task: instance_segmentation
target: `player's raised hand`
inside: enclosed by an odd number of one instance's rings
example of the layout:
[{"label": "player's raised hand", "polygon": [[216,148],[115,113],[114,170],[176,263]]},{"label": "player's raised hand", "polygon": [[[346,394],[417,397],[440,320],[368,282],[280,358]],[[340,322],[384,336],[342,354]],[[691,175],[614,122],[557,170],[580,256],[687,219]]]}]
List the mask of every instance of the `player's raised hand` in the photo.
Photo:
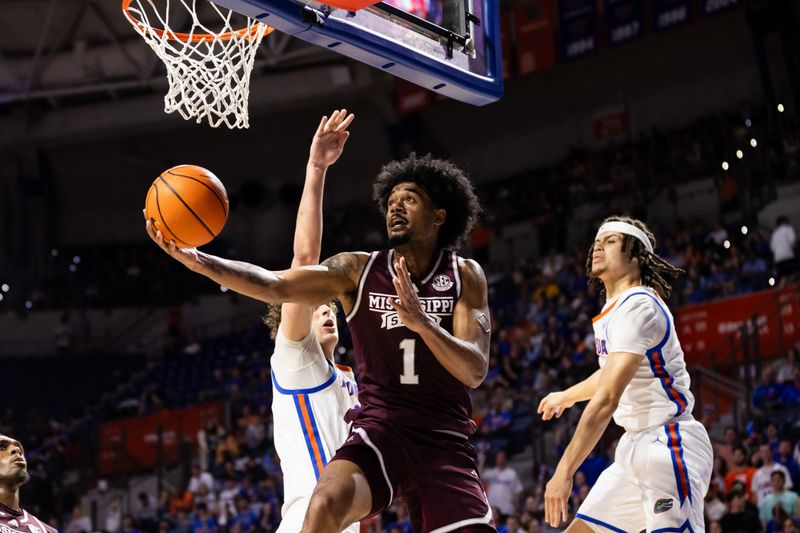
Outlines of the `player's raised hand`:
[{"label": "player's raised hand", "polygon": [[393,278],[393,282],[398,298],[396,299],[389,298],[389,304],[394,308],[403,324],[411,331],[419,332],[431,323],[431,318],[423,309],[421,303],[411,280],[406,263],[405,258],[401,257],[399,261],[395,263],[395,269],[397,273],[397,277]]},{"label": "player's raised hand", "polygon": [[542,415],[542,420],[546,421],[552,419],[555,415],[555,418],[560,418],[564,412],[575,404],[574,400],[570,399],[568,394],[564,391],[550,393],[542,399],[537,409],[537,413]]},{"label": "player's raised hand", "polygon": [[168,254],[192,270],[195,267],[199,266],[199,256],[196,248],[178,248],[173,241],[167,241],[155,225],[152,220],[148,219],[145,213],[146,226],[146,230],[151,239]]},{"label": "player's raised hand", "polygon": [[347,129],[356,117],[353,113],[348,114],[346,109],[335,110],[330,117],[323,116],[315,134],[310,149],[309,164],[319,168],[326,168],[335,163],[342,153],[345,144],[350,134]]}]

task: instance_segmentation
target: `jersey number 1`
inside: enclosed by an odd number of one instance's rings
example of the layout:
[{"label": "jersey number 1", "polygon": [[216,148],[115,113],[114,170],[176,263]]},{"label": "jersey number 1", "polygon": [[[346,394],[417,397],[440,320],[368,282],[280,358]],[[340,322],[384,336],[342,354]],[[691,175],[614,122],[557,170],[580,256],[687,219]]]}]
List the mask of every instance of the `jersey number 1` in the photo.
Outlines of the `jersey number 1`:
[{"label": "jersey number 1", "polygon": [[414,373],[415,359],[415,339],[405,339],[398,344],[403,353],[403,372],[400,376],[401,384],[415,385],[419,384],[419,375]]}]

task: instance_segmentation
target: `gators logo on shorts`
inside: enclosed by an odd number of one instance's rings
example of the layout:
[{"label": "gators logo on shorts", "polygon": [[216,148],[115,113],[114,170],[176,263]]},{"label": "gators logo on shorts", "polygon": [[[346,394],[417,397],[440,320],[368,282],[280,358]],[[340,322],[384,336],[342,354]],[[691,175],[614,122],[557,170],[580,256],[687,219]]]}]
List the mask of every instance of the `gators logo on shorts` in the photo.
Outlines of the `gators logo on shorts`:
[{"label": "gators logo on shorts", "polygon": [[660,499],[655,502],[654,509],[654,513],[657,514],[663,513],[669,511],[673,506],[673,499]]}]

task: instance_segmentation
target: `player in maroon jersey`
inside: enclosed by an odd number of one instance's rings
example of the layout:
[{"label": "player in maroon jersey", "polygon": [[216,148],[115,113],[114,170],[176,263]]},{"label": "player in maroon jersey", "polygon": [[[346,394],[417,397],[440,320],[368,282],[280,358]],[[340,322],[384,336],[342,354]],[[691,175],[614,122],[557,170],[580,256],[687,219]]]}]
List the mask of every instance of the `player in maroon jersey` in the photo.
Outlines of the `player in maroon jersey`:
[{"label": "player in maroon jersey", "polygon": [[391,251],[341,253],[316,266],[272,272],[250,264],[215,257],[193,249],[180,249],[165,241],[149,220],[146,224],[148,233],[166,252],[192,270],[242,294],[270,303],[292,302],[316,306],[337,297],[343,305],[352,334],[359,373],[361,410],[355,414],[351,435],[320,476],[302,530],[308,533],[339,532],[347,524],[382,511],[397,497],[406,498],[416,532],[462,532],[495,531],[492,516],[477,471],[475,451],[466,440],[475,429],[468,390],[481,384],[487,370],[490,335],[486,279],[480,265],[449,250],[458,247],[470,233],[480,207],[466,174],[449,162],[414,155],[385,166],[375,181],[374,196],[385,217]]},{"label": "player in maroon jersey", "polygon": [[58,533],[55,529],[44,523],[20,507],[19,488],[29,480],[29,476],[23,447],[19,442],[7,436],[0,434],[0,529],[13,533]]}]

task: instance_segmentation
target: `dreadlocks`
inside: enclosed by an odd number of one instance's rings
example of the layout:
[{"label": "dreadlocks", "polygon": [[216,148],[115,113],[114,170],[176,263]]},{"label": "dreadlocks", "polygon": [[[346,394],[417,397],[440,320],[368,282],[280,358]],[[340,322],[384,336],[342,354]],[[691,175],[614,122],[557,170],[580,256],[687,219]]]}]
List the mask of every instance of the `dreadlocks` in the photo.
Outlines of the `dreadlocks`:
[{"label": "dreadlocks", "polygon": [[[637,259],[639,263],[641,278],[644,285],[654,288],[665,300],[671,295],[672,281],[685,271],[673,265],[654,253],[649,252],[641,241],[632,235],[623,235],[622,246],[622,252],[627,255],[630,260]],[[652,244],[655,251],[656,240],[653,234],[642,221],[627,216],[612,216],[604,219],[603,224],[615,221],[628,223],[635,226],[643,231]],[[586,272],[590,279],[589,283],[602,292],[604,288],[602,281],[598,278],[592,277],[592,257],[594,246],[594,242],[590,247],[586,263]]]}]

